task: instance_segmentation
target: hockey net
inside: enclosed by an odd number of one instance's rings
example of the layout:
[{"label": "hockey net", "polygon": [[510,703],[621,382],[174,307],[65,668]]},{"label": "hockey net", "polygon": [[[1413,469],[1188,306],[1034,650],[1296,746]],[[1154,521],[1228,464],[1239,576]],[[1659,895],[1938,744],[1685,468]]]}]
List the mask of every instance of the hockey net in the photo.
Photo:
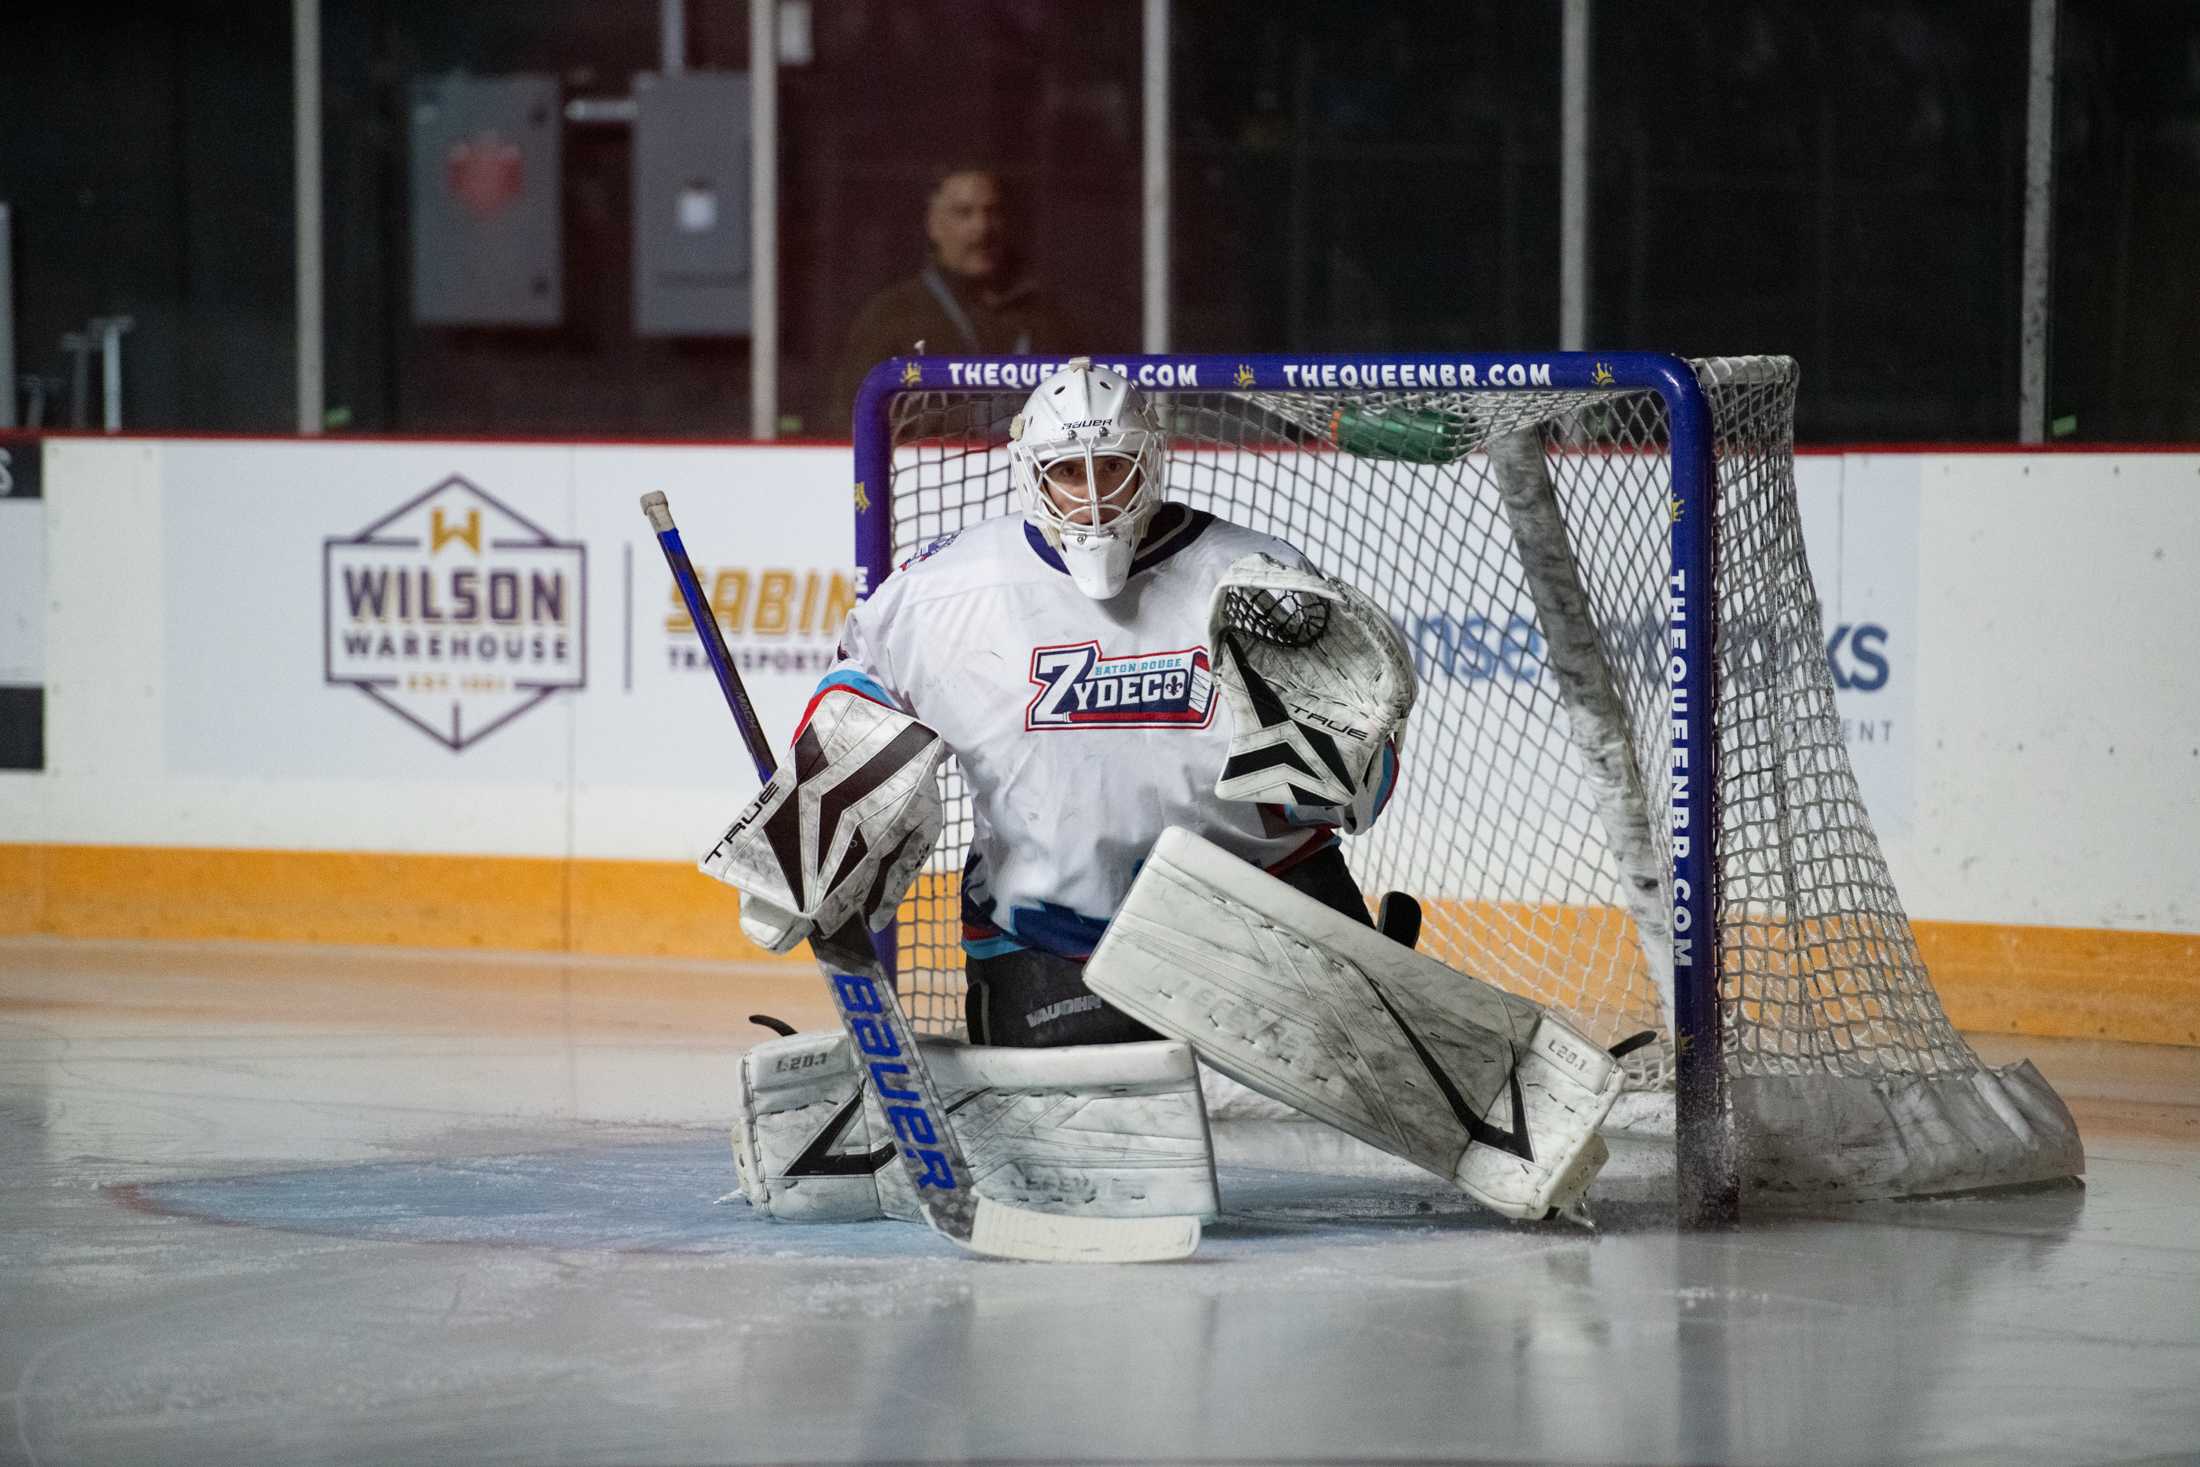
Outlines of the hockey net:
[{"label": "hockey net", "polygon": [[[1363,890],[1411,892],[1424,904],[1422,948],[1450,965],[1562,1010],[1606,1044],[1649,1028],[1662,1040],[1629,1055],[1627,1114],[1637,1126],[1670,1125],[1674,1071],[1672,885],[1665,826],[1669,756],[1666,621],[1671,475],[1666,405],[1654,391],[1151,391],[1170,434],[1167,497],[1280,537],[1387,608],[1411,644],[1422,689],[1404,738],[1402,785],[1382,820],[1345,849]],[[2069,1113],[2028,1064],[1988,1070],[1950,1025],[1925,970],[1844,749],[1797,503],[1791,440],[1797,373],[1789,358],[1729,358],[1692,363],[1713,410],[1717,488],[1718,1003],[1727,1098],[1741,1184],[1753,1193],[1892,1195],[2034,1181],[2083,1169]],[[891,397],[893,562],[976,520],[1018,512],[1004,448],[1023,387],[1010,391],[903,391]],[[946,831],[899,922],[899,985],[920,1029],[958,1033],[963,1013],[958,880],[972,833],[968,792],[949,761]]]}]

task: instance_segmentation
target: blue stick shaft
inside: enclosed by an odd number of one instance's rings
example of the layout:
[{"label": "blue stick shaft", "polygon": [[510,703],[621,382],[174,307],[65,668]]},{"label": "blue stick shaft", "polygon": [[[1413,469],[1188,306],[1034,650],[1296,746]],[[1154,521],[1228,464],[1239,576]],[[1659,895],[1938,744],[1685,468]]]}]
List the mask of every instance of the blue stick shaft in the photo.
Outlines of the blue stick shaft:
[{"label": "blue stick shaft", "polygon": [[[877,957],[861,917],[851,917],[832,932],[811,934],[810,945],[827,976],[841,1020],[883,1101],[894,1102],[898,1154],[925,1214],[935,1228],[967,1246],[973,1238],[978,1198],[968,1182],[972,1174],[917,1045],[916,1035],[895,995],[891,969]],[[641,501],[727,701],[763,780],[770,779],[776,763],[661,492],[645,494]]]},{"label": "blue stick shaft", "polygon": [[762,781],[770,780],[777,763],[757,714],[747,694],[685,548],[662,494],[652,494],[643,500],[665,558],[720,687]]}]

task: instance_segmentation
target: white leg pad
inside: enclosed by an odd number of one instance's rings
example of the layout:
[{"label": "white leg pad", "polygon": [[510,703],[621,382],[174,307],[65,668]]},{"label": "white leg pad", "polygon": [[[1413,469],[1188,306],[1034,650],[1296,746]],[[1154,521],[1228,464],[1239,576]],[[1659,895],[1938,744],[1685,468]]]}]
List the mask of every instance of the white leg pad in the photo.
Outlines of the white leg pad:
[{"label": "white leg pad", "polygon": [[[1170,1042],[1032,1049],[988,1048],[928,1038],[922,1050],[983,1197],[1045,1212],[1103,1217],[1213,1217],[1218,1208],[1212,1148],[1193,1055],[1186,1045]],[[741,1062],[732,1144],[743,1193],[753,1205],[781,1220],[920,1219],[908,1178],[893,1162],[888,1125],[875,1097],[862,1082],[845,1033],[830,1031],[773,1040],[751,1049]]]},{"label": "white leg pad", "polygon": [[[1619,1065],[1601,1048],[1546,1013],[1537,1025],[1516,1069],[1521,1127],[1532,1142],[1533,1158],[1524,1158],[1501,1148],[1471,1144],[1460,1157],[1451,1179],[1465,1191],[1506,1216],[1531,1219],[1576,1207],[1610,1154],[1596,1131],[1618,1096],[1624,1077]],[[1513,1100],[1508,1095],[1493,1103],[1484,1119],[1500,1124]]]},{"label": "white leg pad", "polygon": [[1243,1084],[1443,1177],[1507,1217],[1535,1218],[1580,1199],[1605,1157],[1595,1130],[1619,1093],[1622,1073],[1606,1052],[1533,1003],[1461,974],[1344,916],[1186,831],[1172,828],[1158,842],[1086,969],[1087,985],[1130,1016],[1194,1046],[1203,1061]]},{"label": "white leg pad", "polygon": [[849,1220],[881,1216],[878,1181],[881,1170],[894,1170],[893,1151],[884,1131],[857,1100],[862,1078],[846,1033],[835,1030],[784,1037],[758,1045],[741,1057],[733,1109],[732,1146],[742,1192],[751,1205],[776,1218],[795,1221]]}]

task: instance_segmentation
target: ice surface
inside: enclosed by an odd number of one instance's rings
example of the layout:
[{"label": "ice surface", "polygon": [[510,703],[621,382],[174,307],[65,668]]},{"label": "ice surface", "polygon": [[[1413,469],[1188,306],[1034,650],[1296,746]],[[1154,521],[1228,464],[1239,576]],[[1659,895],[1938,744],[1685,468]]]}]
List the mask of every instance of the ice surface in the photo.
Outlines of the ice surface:
[{"label": "ice surface", "polygon": [[807,976],[720,968],[211,946],[0,942],[0,1462],[1372,1461],[2072,1463],[2194,1459],[2200,1425],[2200,1052],[1993,1040],[1995,1062],[2028,1052],[2074,1105],[2089,1144],[2089,1186],[1782,1215],[1722,1236],[1675,1235],[1668,1205],[1638,1189],[1600,1207],[1601,1234],[1503,1223],[1431,1179],[1224,1168],[1225,1213],[1188,1263],[1124,1268],[986,1263],[906,1224],[791,1226],[763,1221],[737,1200],[721,1123],[746,1014],[764,1008],[814,1026],[826,1011]]}]

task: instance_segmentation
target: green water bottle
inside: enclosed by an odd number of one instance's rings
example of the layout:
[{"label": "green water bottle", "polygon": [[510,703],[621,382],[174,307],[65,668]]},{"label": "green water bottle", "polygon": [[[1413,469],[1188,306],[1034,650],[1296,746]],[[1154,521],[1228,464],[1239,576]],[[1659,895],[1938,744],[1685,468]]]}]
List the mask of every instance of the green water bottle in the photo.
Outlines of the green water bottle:
[{"label": "green water bottle", "polygon": [[1443,413],[1419,409],[1372,410],[1343,405],[1332,415],[1330,436],[1339,450],[1359,456],[1424,464],[1446,464],[1463,456],[1462,434]]}]

